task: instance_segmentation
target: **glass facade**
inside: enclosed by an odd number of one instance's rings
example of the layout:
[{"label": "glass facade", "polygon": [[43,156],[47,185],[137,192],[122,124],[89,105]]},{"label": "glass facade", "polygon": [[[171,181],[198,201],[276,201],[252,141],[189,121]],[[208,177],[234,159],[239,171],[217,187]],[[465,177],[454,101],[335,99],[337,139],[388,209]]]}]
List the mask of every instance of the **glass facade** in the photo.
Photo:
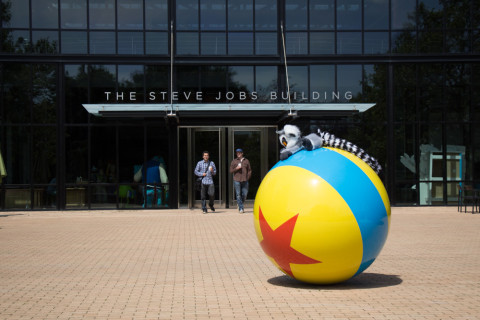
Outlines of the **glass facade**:
[{"label": "glass facade", "polygon": [[[161,208],[178,207],[178,134],[180,126],[225,125],[283,125],[286,119],[279,117],[232,117],[226,113],[197,119],[173,119],[156,114],[139,116],[97,117],[89,114],[82,105],[103,103],[142,104],[197,103],[287,103],[290,97],[293,103],[330,103],[369,102],[377,104],[367,112],[349,116],[321,113],[307,114],[291,120],[306,132],[320,128],[353,142],[378,159],[384,169],[381,175],[393,205],[456,205],[459,183],[480,187],[480,3],[472,0],[175,0],[0,0],[0,150],[7,172],[0,187],[0,210],[21,210],[123,208],[143,208],[146,185],[133,179],[134,174],[153,156],[161,157],[168,179],[160,184]],[[285,69],[283,42],[288,65]]]}]

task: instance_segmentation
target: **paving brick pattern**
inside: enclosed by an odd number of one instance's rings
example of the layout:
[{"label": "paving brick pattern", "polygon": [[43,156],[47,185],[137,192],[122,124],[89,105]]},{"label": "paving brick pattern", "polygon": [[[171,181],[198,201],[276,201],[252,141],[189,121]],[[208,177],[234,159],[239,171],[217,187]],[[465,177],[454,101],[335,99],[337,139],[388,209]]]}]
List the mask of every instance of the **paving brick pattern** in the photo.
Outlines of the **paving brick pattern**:
[{"label": "paving brick pattern", "polygon": [[233,210],[217,209],[216,213],[202,215],[199,210],[135,211],[7,212],[0,212],[0,319],[298,319],[480,319],[480,214],[458,213],[455,207],[393,208],[390,232],[385,246],[376,261],[362,274],[341,284],[326,286],[303,284],[284,275],[266,258],[256,239],[251,210],[242,215]]}]

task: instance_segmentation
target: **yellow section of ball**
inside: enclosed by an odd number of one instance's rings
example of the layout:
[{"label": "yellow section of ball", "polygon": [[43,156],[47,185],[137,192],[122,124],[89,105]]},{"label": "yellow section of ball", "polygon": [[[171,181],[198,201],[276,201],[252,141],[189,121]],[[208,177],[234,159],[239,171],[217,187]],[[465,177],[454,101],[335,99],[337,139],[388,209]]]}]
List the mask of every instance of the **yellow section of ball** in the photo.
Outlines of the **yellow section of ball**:
[{"label": "yellow section of ball", "polygon": [[290,264],[295,279],[311,283],[326,284],[341,282],[350,278],[357,272],[362,260],[363,246],[360,229],[355,218],[348,205],[339,193],[328,183],[317,175],[303,168],[291,166],[283,166],[272,169],[264,178],[257,192],[254,207],[254,221],[256,233],[259,241],[263,240],[259,222],[259,207],[270,227],[274,230],[289,219],[298,214],[298,218],[294,229],[290,246],[305,255],[322,263],[313,264]]}]

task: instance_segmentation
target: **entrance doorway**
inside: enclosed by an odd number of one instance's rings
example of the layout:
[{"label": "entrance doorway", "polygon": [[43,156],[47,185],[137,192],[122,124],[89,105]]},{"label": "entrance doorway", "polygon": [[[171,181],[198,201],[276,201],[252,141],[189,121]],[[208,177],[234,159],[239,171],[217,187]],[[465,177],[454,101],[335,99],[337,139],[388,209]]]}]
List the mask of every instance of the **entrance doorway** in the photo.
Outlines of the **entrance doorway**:
[{"label": "entrance doorway", "polygon": [[196,178],[194,171],[197,162],[201,160],[203,151],[209,151],[211,159],[217,167],[217,174],[214,180],[215,186],[215,203],[217,207],[222,208],[236,207],[236,199],[233,184],[233,177],[229,170],[230,164],[235,156],[235,149],[242,148],[246,157],[251,163],[253,173],[249,185],[249,191],[245,207],[253,207],[256,192],[264,176],[277,160],[276,127],[233,127],[179,127],[178,142],[179,176],[178,191],[179,207],[196,208],[201,208],[200,193],[194,190],[194,182]]}]

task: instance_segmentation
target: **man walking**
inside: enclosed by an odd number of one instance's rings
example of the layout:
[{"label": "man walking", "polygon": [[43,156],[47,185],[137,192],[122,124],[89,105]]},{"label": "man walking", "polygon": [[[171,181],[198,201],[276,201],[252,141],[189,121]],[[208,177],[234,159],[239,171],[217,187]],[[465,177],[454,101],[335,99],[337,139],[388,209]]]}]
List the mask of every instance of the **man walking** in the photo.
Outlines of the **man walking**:
[{"label": "man walking", "polygon": [[214,204],[215,188],[213,180],[213,176],[216,175],[217,171],[214,162],[209,160],[209,152],[204,150],[203,155],[203,159],[198,162],[194,171],[195,175],[202,179],[201,190],[202,210],[205,215],[207,213],[207,209],[206,205],[207,195],[208,193],[209,201],[209,206],[213,213],[215,211]]},{"label": "man walking", "polygon": [[244,204],[247,197],[248,190],[249,184],[248,182],[251,177],[252,172],[249,160],[244,157],[243,149],[238,148],[236,151],[236,158],[231,162],[230,171],[233,175],[234,183],[238,208],[240,213],[244,213]]}]

